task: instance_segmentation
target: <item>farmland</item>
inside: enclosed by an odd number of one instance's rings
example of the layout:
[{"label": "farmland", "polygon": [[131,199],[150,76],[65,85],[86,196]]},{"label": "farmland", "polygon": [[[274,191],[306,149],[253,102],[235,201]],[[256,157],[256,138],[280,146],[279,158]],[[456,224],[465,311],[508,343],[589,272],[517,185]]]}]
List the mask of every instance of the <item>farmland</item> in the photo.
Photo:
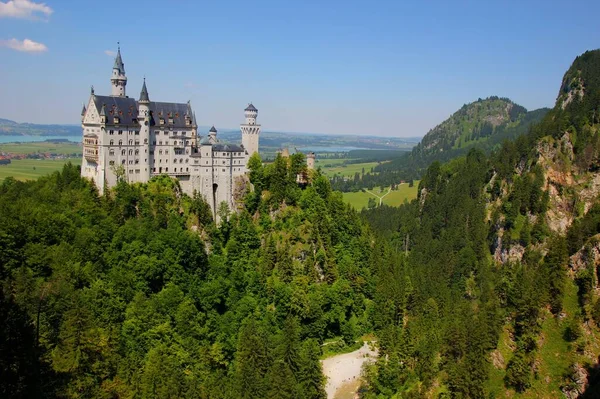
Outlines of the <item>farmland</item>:
[{"label": "farmland", "polygon": [[65,163],[70,162],[76,165],[81,165],[81,158],[68,158],[66,159],[13,159],[9,165],[0,165],[0,181],[4,180],[7,177],[11,176],[18,180],[31,180],[36,179],[41,176],[49,174],[62,168]]}]

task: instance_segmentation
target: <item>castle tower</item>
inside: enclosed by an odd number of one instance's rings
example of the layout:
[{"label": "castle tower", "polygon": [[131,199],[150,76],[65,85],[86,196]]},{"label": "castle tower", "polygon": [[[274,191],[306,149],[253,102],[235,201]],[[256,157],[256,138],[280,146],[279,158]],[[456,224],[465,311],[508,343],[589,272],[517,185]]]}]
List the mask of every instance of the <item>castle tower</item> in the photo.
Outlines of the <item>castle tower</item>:
[{"label": "castle tower", "polygon": [[117,54],[113,68],[111,80],[111,88],[112,86],[111,96],[126,97],[126,90],[127,78],[125,74],[124,64],[122,60],[119,46]]},{"label": "castle tower", "polygon": [[309,152],[306,157],[307,167],[308,170],[314,170],[315,168],[315,153],[313,152]]},{"label": "castle tower", "polygon": [[259,146],[259,138],[261,127],[261,125],[257,124],[256,121],[258,110],[250,103],[245,110],[245,124],[241,124],[240,128],[242,133],[242,144],[243,146],[250,156],[258,152]]},{"label": "castle tower", "polygon": [[[144,80],[138,103],[138,116],[137,120],[140,125],[140,139],[144,149],[150,149],[150,123],[151,119],[150,110],[150,101],[144,77]],[[141,170],[141,182],[149,181],[152,162],[152,155],[148,155],[145,159],[146,160],[143,164],[144,169]]]},{"label": "castle tower", "polygon": [[217,131],[215,127],[213,125],[209,131],[208,136],[209,145],[210,144],[216,144],[217,142]]}]

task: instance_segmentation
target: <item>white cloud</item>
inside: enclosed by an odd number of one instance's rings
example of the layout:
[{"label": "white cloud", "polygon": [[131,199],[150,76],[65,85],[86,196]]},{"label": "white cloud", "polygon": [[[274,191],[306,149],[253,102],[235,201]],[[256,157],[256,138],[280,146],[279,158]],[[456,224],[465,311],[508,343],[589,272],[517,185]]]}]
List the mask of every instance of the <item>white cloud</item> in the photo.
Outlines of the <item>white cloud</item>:
[{"label": "white cloud", "polygon": [[113,51],[109,50],[105,50],[104,53],[109,56],[114,57],[118,54],[117,53]]},{"label": "white cloud", "polygon": [[44,52],[48,50],[44,44],[33,41],[29,39],[25,39],[21,41],[14,38],[9,40],[0,40],[0,47],[6,47],[18,51],[24,52],[35,53]]},{"label": "white cloud", "polygon": [[42,16],[48,18],[54,11],[44,3],[38,3],[28,0],[10,0],[6,2],[0,2],[0,17],[13,18],[30,19],[34,20],[38,19]]}]

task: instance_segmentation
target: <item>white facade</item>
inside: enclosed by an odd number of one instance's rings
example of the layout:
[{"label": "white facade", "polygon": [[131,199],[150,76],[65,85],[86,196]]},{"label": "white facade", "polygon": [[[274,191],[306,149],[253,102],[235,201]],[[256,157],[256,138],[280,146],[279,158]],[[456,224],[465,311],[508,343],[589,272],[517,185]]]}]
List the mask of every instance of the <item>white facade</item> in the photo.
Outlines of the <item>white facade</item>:
[{"label": "white facade", "polygon": [[126,96],[126,77],[119,49],[111,78],[112,96],[96,96],[93,87],[87,105],[82,109],[83,154],[81,170],[82,176],[93,180],[101,193],[106,189],[116,185],[119,176],[128,181],[144,183],[154,176],[164,174],[178,179],[183,191],[191,196],[195,190],[203,195],[215,213],[221,202],[226,202],[232,210],[236,208],[236,188],[245,183],[248,157],[258,150],[260,126],[256,124],[257,109],[250,104],[246,111],[246,123],[241,125],[242,135],[242,146],[218,143],[216,129],[212,128],[208,135],[208,142],[200,143],[195,115],[189,103],[167,103],[150,101],[145,81],[138,101]]}]

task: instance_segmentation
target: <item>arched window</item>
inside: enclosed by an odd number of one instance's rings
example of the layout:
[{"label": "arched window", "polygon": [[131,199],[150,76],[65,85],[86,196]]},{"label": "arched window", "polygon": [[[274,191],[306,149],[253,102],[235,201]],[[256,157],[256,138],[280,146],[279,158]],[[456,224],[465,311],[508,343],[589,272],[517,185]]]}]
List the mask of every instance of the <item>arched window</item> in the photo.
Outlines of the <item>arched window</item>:
[{"label": "arched window", "polygon": [[126,155],[126,150],[123,149],[121,152],[121,155],[124,155],[122,156]]},{"label": "arched window", "polygon": [[161,155],[162,155],[163,152],[161,148],[159,151],[160,156]]},{"label": "arched window", "polygon": [[148,139],[144,139],[144,144],[147,144],[148,143]]},{"label": "arched window", "polygon": [[135,151],[136,156],[137,155],[139,154],[139,150],[137,148]]},{"label": "arched window", "polygon": [[109,145],[112,145],[110,146],[114,145],[114,140],[110,140]]},{"label": "arched window", "polygon": [[119,146],[123,145],[122,144],[122,140],[119,140]]},{"label": "arched window", "polygon": [[115,154],[113,149],[112,148],[109,152],[110,157],[111,156],[114,156]]},{"label": "arched window", "polygon": [[125,160],[123,158],[122,163],[123,164],[125,164]]},{"label": "arched window", "polygon": [[133,155],[133,150],[130,149],[129,151],[129,155]]},{"label": "arched window", "polygon": [[129,140],[129,145],[133,145],[133,140]]}]

